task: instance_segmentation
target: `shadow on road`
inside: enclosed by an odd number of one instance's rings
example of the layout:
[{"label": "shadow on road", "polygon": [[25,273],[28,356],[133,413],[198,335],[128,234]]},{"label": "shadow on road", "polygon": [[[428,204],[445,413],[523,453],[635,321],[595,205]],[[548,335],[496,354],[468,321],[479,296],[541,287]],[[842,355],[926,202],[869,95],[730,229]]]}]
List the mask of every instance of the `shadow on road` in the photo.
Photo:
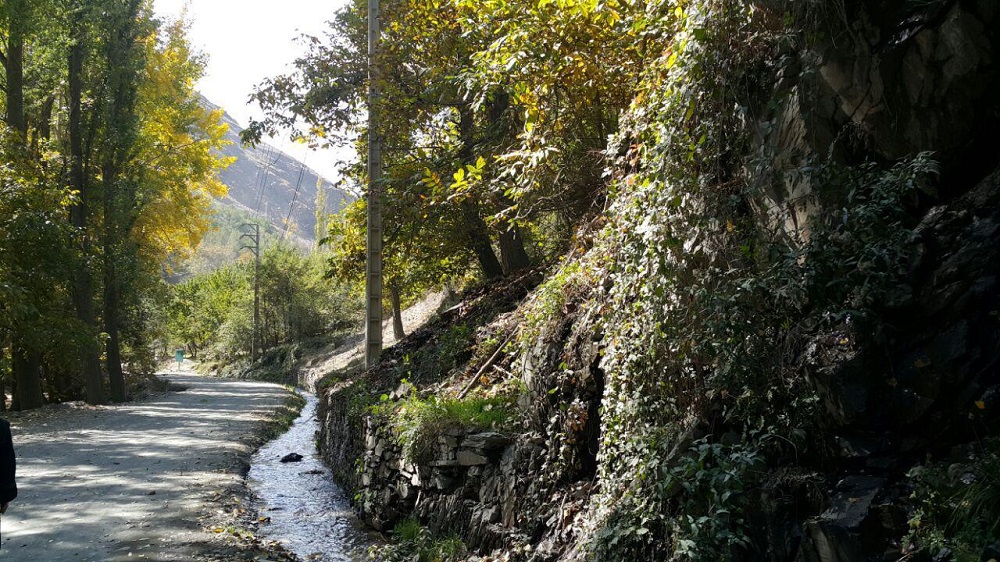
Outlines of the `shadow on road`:
[{"label": "shadow on road", "polygon": [[22,421],[11,419],[17,454],[19,496],[3,519],[0,560],[62,561],[67,560],[186,560],[195,555],[209,538],[198,519],[215,507],[211,501],[215,492],[238,482],[254,433],[260,431],[262,420],[282,404],[287,392],[279,386],[262,383],[207,378],[186,374],[169,375],[170,382],[188,387],[185,391],[165,394],[143,402],[112,407],[61,409]]}]

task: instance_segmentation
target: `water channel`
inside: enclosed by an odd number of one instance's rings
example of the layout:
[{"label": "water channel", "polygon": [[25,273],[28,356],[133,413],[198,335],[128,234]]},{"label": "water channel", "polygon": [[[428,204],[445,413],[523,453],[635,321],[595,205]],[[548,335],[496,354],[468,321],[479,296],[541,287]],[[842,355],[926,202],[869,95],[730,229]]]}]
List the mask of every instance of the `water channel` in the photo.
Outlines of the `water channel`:
[{"label": "water channel", "polygon": [[[300,415],[288,432],[261,448],[252,458],[249,479],[250,487],[261,500],[260,516],[270,518],[270,523],[261,523],[260,534],[265,538],[280,542],[287,550],[303,560],[326,562],[360,562],[368,559],[366,553],[372,539],[355,516],[343,491],[334,481],[331,472],[322,462],[317,452],[315,435],[319,428],[316,412],[319,400],[307,393],[302,393],[307,402]],[[299,453],[304,458],[299,462],[280,463],[280,459],[290,453]]]}]

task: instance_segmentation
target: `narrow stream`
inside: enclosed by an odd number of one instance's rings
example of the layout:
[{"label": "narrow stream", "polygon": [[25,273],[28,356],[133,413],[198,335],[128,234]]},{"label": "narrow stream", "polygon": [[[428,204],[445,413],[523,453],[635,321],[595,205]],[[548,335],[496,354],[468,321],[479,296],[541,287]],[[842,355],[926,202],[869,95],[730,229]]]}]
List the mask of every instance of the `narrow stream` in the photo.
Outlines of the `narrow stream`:
[{"label": "narrow stream", "polygon": [[[330,471],[319,458],[315,443],[315,435],[319,428],[316,413],[318,401],[314,396],[304,392],[307,402],[300,415],[288,432],[261,448],[252,458],[249,479],[250,487],[262,501],[261,516],[270,518],[270,523],[261,523],[260,534],[265,538],[281,542],[285,548],[303,560],[327,562],[360,562],[367,559],[366,550],[371,541],[354,514],[343,491],[334,481]],[[280,463],[280,459],[290,453],[302,454],[303,459],[299,462]]]}]

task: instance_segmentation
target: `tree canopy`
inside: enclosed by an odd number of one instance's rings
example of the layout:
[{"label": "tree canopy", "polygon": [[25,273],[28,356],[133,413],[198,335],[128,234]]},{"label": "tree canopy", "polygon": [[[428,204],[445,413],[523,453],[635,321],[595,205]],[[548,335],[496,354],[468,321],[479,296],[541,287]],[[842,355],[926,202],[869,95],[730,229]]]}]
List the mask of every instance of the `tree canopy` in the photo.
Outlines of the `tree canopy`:
[{"label": "tree canopy", "polygon": [[193,87],[204,68],[200,58],[187,44],[184,22],[163,22],[152,17],[150,3],[141,1],[13,0],[0,7],[0,58],[5,88],[0,104],[5,118],[0,143],[0,204],[4,218],[0,226],[0,306],[5,312],[0,329],[3,380],[11,383],[16,408],[31,408],[49,400],[85,397],[91,403],[126,399],[125,373],[149,371],[154,333],[148,319],[165,263],[188,256],[208,227],[206,215],[211,197],[225,193],[216,173],[227,163],[214,152],[224,143],[221,114],[204,110]]}]

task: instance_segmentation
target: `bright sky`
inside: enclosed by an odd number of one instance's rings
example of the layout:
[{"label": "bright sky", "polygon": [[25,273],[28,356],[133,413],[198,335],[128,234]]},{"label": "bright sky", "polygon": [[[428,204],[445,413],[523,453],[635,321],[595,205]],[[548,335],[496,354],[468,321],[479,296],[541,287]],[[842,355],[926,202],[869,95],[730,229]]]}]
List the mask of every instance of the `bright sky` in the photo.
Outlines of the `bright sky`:
[{"label": "bright sky", "polygon": [[[255,104],[248,104],[248,98],[254,87],[266,78],[284,72],[293,60],[306,51],[295,39],[302,34],[321,36],[335,11],[347,3],[342,0],[153,0],[157,15],[174,18],[180,15],[184,6],[188,5],[187,19],[191,22],[189,37],[194,47],[209,56],[206,74],[198,84],[199,91],[217,105],[221,106],[241,124],[245,126],[251,117],[262,117]],[[269,142],[301,160],[305,159],[307,165],[332,180],[338,178],[336,162],[345,158],[345,152],[313,151],[288,141],[283,136]]]}]

